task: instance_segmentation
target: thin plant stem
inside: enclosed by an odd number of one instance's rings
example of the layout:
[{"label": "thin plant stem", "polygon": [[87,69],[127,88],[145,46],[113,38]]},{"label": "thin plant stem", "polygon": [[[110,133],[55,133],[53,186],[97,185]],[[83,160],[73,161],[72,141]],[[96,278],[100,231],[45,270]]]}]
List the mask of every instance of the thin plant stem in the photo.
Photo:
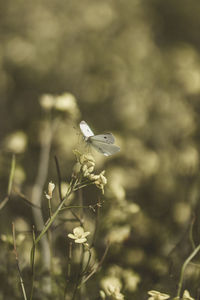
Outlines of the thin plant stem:
[{"label": "thin plant stem", "polygon": [[94,183],[95,182],[91,182],[81,185],[79,185],[74,191],[81,189],[90,185],[93,185]]},{"label": "thin plant stem", "polygon": [[31,258],[31,266],[32,272],[31,285],[30,300],[32,300],[34,287],[35,271],[35,249],[36,251],[35,242],[35,236],[34,225],[32,231],[33,247],[33,251],[31,253],[32,257]]},{"label": "thin plant stem", "polygon": [[[41,143],[41,147],[39,160],[38,169],[35,182],[32,190],[32,194],[31,201],[38,206],[41,207],[43,189],[47,178],[48,172],[50,153],[53,135],[56,128],[57,122],[52,122],[52,127],[49,119],[45,124],[42,132]],[[51,282],[50,278],[49,273],[51,266],[51,253],[49,243],[46,235],[41,242],[41,252],[43,268],[47,271],[47,276],[45,276],[44,281],[42,285],[44,293],[51,294]],[[37,231],[40,230],[44,227],[44,223],[42,211],[34,208],[32,208]]]},{"label": "thin plant stem", "polygon": [[79,189],[78,194],[80,205],[80,218],[82,222],[84,222],[83,219],[84,212],[83,207],[84,209],[83,202],[83,198],[82,191],[83,190]]},{"label": "thin plant stem", "polygon": [[58,160],[56,156],[54,157],[55,159],[55,161],[57,173],[58,179],[58,184],[59,196],[60,202],[62,202],[62,198],[61,185],[61,174]]},{"label": "thin plant stem", "polygon": [[8,197],[10,196],[12,189],[13,182],[15,169],[16,163],[15,155],[13,154],[12,158],[11,167],[9,179],[8,188]]},{"label": "thin plant stem", "polygon": [[98,199],[98,202],[96,206],[97,206],[95,218],[95,228],[94,232],[93,237],[90,248],[94,247],[94,246],[96,239],[98,230],[99,218],[99,211],[100,203],[100,199]]},{"label": "thin plant stem", "polygon": [[51,201],[52,198],[49,198],[48,196],[48,206],[49,214],[49,218],[51,218],[52,214]]},{"label": "thin plant stem", "polygon": [[72,242],[70,242],[69,245],[68,255],[67,268],[67,276],[65,288],[64,293],[64,297],[66,296],[67,292],[68,283],[69,283],[71,275],[71,270],[72,254]]},{"label": "thin plant stem", "polygon": [[26,195],[25,195],[16,187],[13,188],[14,193],[18,195],[27,205],[33,207],[37,209],[40,209],[41,211],[41,207],[31,202]]},{"label": "thin plant stem", "polygon": [[62,211],[67,209],[78,208],[82,208],[80,209],[85,208],[89,208],[88,204],[87,206],[79,205],[73,205],[75,206],[70,206],[64,207],[61,209]]},{"label": "thin plant stem", "polygon": [[12,227],[13,239],[13,243],[15,256],[17,268],[19,276],[20,282],[21,287],[24,300],[27,300],[27,298],[24,284],[21,272],[19,265],[18,253],[17,252],[16,241],[15,228],[14,223],[12,223]]},{"label": "thin plant stem", "polygon": [[190,255],[185,261],[182,267],[180,276],[179,285],[178,283],[177,297],[180,297],[183,281],[184,275],[185,270],[190,261],[192,260],[195,255],[199,252],[200,248],[200,244],[199,244]]},{"label": "thin plant stem", "polygon": [[71,274],[71,267],[72,253],[72,242],[70,242],[69,247],[68,261],[67,270],[67,274],[68,280],[70,278]]},{"label": "thin plant stem", "polygon": [[193,237],[193,229],[195,220],[195,216],[192,217],[194,218],[192,218],[189,230],[189,238],[191,242],[193,250],[195,249],[195,243]]},{"label": "thin plant stem", "polygon": [[75,300],[76,295],[79,288],[79,284],[81,279],[82,269],[84,257],[84,245],[79,245],[81,246],[80,250],[81,249],[80,261],[79,265],[79,269],[77,273],[77,276],[75,285],[73,294],[72,299],[73,300]]},{"label": "thin plant stem", "polygon": [[83,222],[78,216],[71,208],[70,210],[71,212],[76,219],[80,224],[80,226],[83,226]]},{"label": "thin plant stem", "polygon": [[87,249],[87,250],[89,253],[89,255],[87,263],[83,271],[82,272],[82,276],[84,276],[88,269],[92,254],[90,250],[91,249]]},{"label": "thin plant stem", "polygon": [[61,203],[60,203],[54,213],[53,213],[51,218],[47,221],[39,235],[35,240],[34,246],[32,247],[31,254],[31,258],[32,256],[33,247],[36,247],[37,244],[41,239],[50,227],[54,221],[61,210],[66,201],[73,191],[74,191],[72,185],[71,187],[71,183],[68,189],[68,191]]},{"label": "thin plant stem", "polygon": [[14,175],[16,163],[15,155],[13,154],[11,163],[11,167],[9,177],[8,185],[7,194],[6,196],[0,204],[0,210],[6,205],[10,198],[10,195],[12,190]]},{"label": "thin plant stem", "polygon": [[101,267],[106,256],[109,248],[110,246],[110,244],[108,243],[105,250],[103,255],[100,261],[97,265],[91,272],[81,283],[81,285],[83,284],[91,278],[99,269]]},{"label": "thin plant stem", "polygon": [[52,217],[51,217],[43,228],[41,232],[37,238],[36,237],[35,243],[35,247],[36,245],[41,239],[47,231],[53,222],[60,211],[61,211],[62,207],[64,204],[67,198],[68,198],[72,191],[70,190],[68,194],[59,205],[56,210],[52,215]]}]

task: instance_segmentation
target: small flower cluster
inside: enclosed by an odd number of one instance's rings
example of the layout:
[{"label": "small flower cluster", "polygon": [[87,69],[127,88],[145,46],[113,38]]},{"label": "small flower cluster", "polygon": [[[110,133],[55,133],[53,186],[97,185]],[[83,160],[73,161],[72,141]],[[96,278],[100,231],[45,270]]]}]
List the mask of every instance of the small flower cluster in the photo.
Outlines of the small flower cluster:
[{"label": "small flower cluster", "polygon": [[104,193],[104,187],[107,183],[107,178],[103,175],[105,174],[105,170],[103,171],[99,174],[97,175],[93,174],[89,174],[91,175],[87,178],[90,179],[92,181],[94,181],[94,183],[96,186],[98,188],[102,190],[102,193]]},{"label": "small flower cluster", "polygon": [[103,299],[107,299],[108,296],[110,298],[108,299],[117,300],[124,300],[124,295],[120,292],[120,288],[112,285],[110,285],[109,287],[108,285],[106,292],[105,292],[102,290],[100,290],[100,297]]},{"label": "small flower cluster", "polygon": [[91,233],[89,232],[84,232],[84,229],[80,226],[73,229],[73,235],[72,233],[68,234],[68,237],[74,240],[76,244],[77,243],[82,244],[86,242],[87,241],[86,237]]},{"label": "small flower cluster", "polygon": [[116,277],[109,276],[102,278],[101,285],[102,289],[100,291],[100,295],[101,299],[105,299],[120,300],[124,300],[124,296],[121,292],[122,284],[120,280]]},{"label": "small flower cluster", "polygon": [[64,93],[60,95],[58,95],[44,94],[40,99],[40,103],[41,107],[47,111],[49,111],[52,109],[63,112],[66,112],[73,116],[79,116],[80,113],[78,108],[76,98],[70,93]]},{"label": "small flower cluster", "polygon": [[81,167],[81,171],[83,175],[83,176],[89,178],[92,174],[93,176],[92,172],[94,171],[95,165],[95,161],[92,155],[88,154],[82,154],[79,156],[79,160]]},{"label": "small flower cluster", "polygon": [[[10,245],[13,245],[13,236],[9,235],[2,234],[0,237],[0,239],[1,241]],[[16,240],[15,241],[17,246],[20,246],[23,242],[25,239],[25,235],[21,233],[20,233],[16,236]]]},{"label": "small flower cluster", "polygon": [[[162,300],[169,299],[170,297],[170,295],[162,293],[161,293],[158,291],[152,290],[147,293],[152,297],[147,298],[149,299],[147,300]],[[183,294],[182,300],[193,300],[195,299],[191,297],[189,291],[185,290]],[[177,297],[172,299],[176,300],[178,300],[181,298],[179,297]]]},{"label": "small flower cluster", "polygon": [[95,166],[95,161],[92,155],[90,154],[81,154],[80,152],[76,151],[74,151],[75,154],[80,165],[80,170],[84,178],[87,178],[88,180],[93,182],[96,186],[98,188],[102,190],[102,193],[104,193],[104,187],[107,183],[107,180],[105,176],[104,177],[105,171],[105,170],[103,171],[99,174],[95,174],[93,173]]}]

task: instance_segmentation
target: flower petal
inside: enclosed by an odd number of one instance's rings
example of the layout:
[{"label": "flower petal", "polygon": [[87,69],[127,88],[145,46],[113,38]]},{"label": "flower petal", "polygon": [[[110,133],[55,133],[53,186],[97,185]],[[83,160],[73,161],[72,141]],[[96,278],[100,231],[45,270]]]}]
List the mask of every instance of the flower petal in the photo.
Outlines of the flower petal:
[{"label": "flower petal", "polygon": [[78,238],[80,239],[76,239],[75,242],[76,243],[83,243],[87,241],[87,239],[85,238]]},{"label": "flower petal", "polygon": [[90,235],[90,232],[84,232],[82,235],[82,237],[86,237],[86,236]]},{"label": "flower petal", "polygon": [[84,229],[80,226],[73,229],[73,231],[74,235],[78,237],[79,236],[80,236],[84,233]]},{"label": "flower petal", "polygon": [[68,237],[72,239],[76,239],[78,238],[74,235],[70,233],[69,235],[68,233]]}]

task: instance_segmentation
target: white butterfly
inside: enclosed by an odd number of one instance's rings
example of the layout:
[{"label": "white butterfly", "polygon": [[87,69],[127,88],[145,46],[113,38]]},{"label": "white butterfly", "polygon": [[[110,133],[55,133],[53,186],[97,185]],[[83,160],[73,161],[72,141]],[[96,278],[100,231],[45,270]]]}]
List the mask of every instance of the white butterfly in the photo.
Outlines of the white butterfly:
[{"label": "white butterfly", "polygon": [[105,155],[105,156],[109,156],[119,151],[120,151],[120,147],[119,147],[116,145],[114,145],[115,140],[113,135],[110,133],[102,134],[98,135],[94,135],[94,133],[93,132],[85,121],[81,121],[80,124],[80,128],[82,133],[83,133],[85,141],[92,145],[97,151]]}]

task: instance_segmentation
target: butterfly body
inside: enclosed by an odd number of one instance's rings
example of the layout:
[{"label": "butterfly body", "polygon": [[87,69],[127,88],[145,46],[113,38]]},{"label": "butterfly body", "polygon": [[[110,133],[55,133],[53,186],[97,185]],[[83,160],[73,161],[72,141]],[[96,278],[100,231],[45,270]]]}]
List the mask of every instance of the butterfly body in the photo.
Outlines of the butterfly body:
[{"label": "butterfly body", "polygon": [[107,156],[111,155],[119,151],[120,151],[120,147],[119,147],[116,145],[114,145],[115,139],[112,133],[108,133],[96,135],[95,136],[93,132],[85,121],[81,121],[80,126],[80,128],[83,134],[84,138],[84,140],[90,144],[99,152]]}]

